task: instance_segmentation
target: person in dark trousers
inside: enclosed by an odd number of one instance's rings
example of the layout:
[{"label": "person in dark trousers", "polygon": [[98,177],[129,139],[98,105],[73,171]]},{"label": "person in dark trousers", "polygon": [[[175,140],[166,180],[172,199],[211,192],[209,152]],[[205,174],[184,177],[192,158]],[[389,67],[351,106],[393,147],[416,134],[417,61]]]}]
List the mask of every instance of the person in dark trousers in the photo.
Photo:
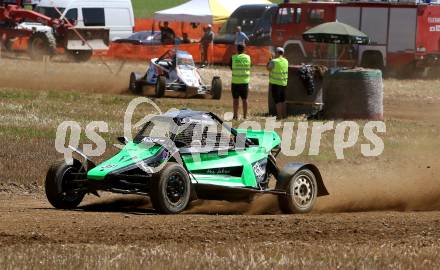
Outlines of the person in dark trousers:
[{"label": "person in dark trousers", "polygon": [[267,68],[269,71],[269,91],[271,91],[273,99],[276,105],[277,116],[280,120],[286,117],[285,91],[286,91],[288,80],[288,60],[284,56],[284,49],[280,47],[276,47],[276,56],[267,64]]},{"label": "person in dark trousers", "polygon": [[246,119],[248,106],[247,100],[249,88],[250,74],[251,64],[251,60],[250,56],[244,53],[246,47],[242,44],[237,44],[237,54],[233,55],[230,62],[230,66],[232,70],[231,90],[233,98],[233,116],[234,120],[238,120],[239,100],[241,97],[243,109],[243,118]]},{"label": "person in dark trousers", "polygon": [[175,42],[175,33],[169,26],[169,24],[166,20],[163,25],[163,27],[159,22],[159,26],[161,33],[161,43],[164,44],[174,44]]},{"label": "person in dark trousers", "polygon": [[211,24],[208,24],[200,41],[201,49],[201,66],[204,66],[208,64],[208,52],[211,45],[212,43],[213,45],[214,35],[214,31],[213,33]]}]

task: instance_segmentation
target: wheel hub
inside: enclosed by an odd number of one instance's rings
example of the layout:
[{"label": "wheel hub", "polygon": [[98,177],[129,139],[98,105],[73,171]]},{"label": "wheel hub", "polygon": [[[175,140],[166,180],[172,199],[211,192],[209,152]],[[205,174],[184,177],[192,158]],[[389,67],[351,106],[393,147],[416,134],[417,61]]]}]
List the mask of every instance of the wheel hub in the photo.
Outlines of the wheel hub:
[{"label": "wheel hub", "polygon": [[179,203],[183,198],[185,191],[185,183],[181,176],[178,174],[173,174],[168,178],[167,183],[166,192],[167,196],[170,201],[171,202],[175,204]]},{"label": "wheel hub", "polygon": [[305,176],[301,176],[294,180],[295,181],[293,185],[293,196],[296,203],[300,206],[305,206],[311,202],[313,197],[313,188],[310,179]]},{"label": "wheel hub", "polygon": [[62,188],[63,192],[61,194],[67,202],[68,201],[74,200],[78,197],[78,192],[72,191],[71,190],[76,188],[76,186],[70,182],[76,178],[72,174],[72,173],[76,173],[80,171],[73,167],[71,167],[64,171],[62,178]]}]

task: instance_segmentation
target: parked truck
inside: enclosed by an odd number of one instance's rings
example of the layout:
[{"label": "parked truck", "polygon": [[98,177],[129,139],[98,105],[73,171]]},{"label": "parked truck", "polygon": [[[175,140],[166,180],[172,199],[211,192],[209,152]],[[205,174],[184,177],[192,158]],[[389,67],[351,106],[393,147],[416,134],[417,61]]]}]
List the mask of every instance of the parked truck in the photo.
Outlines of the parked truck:
[{"label": "parked truck", "polygon": [[370,41],[369,45],[338,45],[337,58],[338,66],[351,66],[356,65],[371,68],[376,68],[405,75],[412,74],[424,74],[431,68],[438,68],[440,64],[439,60],[440,54],[440,4],[430,4],[391,2],[307,2],[305,3],[284,3],[279,5],[272,24],[272,41],[274,46],[280,46],[284,47],[289,62],[294,64],[304,62],[329,63],[329,58],[336,57],[332,54],[335,49],[330,49],[329,45],[305,42],[302,37],[303,32],[319,24],[336,20],[350,25],[369,35]]}]

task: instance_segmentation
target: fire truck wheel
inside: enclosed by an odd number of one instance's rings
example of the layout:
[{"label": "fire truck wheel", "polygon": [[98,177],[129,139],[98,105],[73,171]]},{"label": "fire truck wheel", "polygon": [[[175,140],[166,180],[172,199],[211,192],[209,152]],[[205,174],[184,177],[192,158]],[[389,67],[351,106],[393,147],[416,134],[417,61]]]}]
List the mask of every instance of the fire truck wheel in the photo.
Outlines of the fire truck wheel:
[{"label": "fire truck wheel", "polygon": [[430,67],[428,73],[428,77],[434,79],[440,79],[440,66],[438,65],[436,66]]},{"label": "fire truck wheel", "polygon": [[68,53],[71,59],[76,62],[85,62],[89,60],[92,56],[93,55],[93,51],[91,50],[70,50],[72,51],[68,51]]},{"label": "fire truck wheel", "polygon": [[48,32],[36,32],[30,37],[29,42],[28,52],[32,60],[42,60],[44,56],[51,56],[55,53],[56,47],[56,42],[55,38],[52,33]]},{"label": "fire truck wheel", "polygon": [[362,56],[361,62],[361,66],[365,68],[378,69],[384,70],[384,63],[383,58],[381,52],[377,51],[365,51]]}]

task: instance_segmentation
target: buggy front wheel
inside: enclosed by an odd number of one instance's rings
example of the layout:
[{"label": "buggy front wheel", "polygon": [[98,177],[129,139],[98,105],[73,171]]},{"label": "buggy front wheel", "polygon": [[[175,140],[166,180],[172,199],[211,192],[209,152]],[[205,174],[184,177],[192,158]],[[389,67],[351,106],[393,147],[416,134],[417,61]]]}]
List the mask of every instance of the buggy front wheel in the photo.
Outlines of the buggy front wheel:
[{"label": "buggy front wheel", "polygon": [[182,166],[174,162],[168,162],[158,175],[153,178],[150,191],[150,197],[154,208],[159,212],[165,214],[176,214],[182,212],[187,206],[190,199],[191,183],[188,174]]},{"label": "buggy front wheel", "polygon": [[129,89],[133,94],[141,94],[142,90],[142,85],[139,84],[138,79],[139,76],[134,72],[133,72],[130,74]]},{"label": "buggy front wheel", "polygon": [[308,169],[300,169],[291,177],[285,181],[277,183],[277,189],[282,189],[286,191],[286,194],[278,195],[278,199],[280,210],[284,213],[288,214],[301,213],[306,213],[310,212],[313,208],[317,197],[317,184],[316,177],[312,171]]},{"label": "buggy front wheel", "polygon": [[72,165],[68,165],[64,160],[56,162],[50,167],[46,176],[45,185],[45,190],[46,196],[51,205],[56,208],[63,209],[71,209],[76,207],[80,204],[86,194],[82,191],[79,191],[79,187],[72,181],[78,178],[77,174],[81,172],[81,164],[78,160],[74,159]]},{"label": "buggy front wheel", "polygon": [[166,78],[163,76],[159,76],[157,79],[156,85],[155,88],[155,94],[157,98],[163,97],[165,93],[166,83]]}]

